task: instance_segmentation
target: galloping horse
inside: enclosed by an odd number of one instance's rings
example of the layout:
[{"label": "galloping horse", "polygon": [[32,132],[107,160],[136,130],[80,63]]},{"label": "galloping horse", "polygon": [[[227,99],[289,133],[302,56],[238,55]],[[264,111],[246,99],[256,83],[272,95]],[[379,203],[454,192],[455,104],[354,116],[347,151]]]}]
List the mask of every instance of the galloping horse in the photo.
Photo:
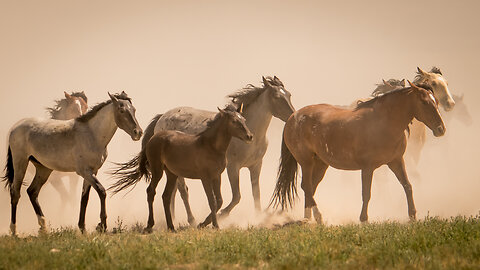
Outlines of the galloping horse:
[{"label": "galloping horse", "polygon": [[317,187],[329,166],[344,170],[362,170],[362,195],[363,203],[360,219],[363,223],[368,220],[367,209],[371,194],[371,186],[373,173],[375,169],[384,164],[388,165],[404,188],[406,194],[408,206],[408,213],[411,219],[416,219],[416,211],[413,199],[412,187],[408,179],[403,158],[406,145],[406,139],[405,130],[410,122],[415,118],[427,125],[433,132],[434,136],[442,136],[445,132],[445,127],[439,112],[435,97],[430,93],[431,88],[427,85],[417,86],[409,81],[410,87],[393,91],[359,104],[353,109],[344,109],[326,104],[313,105],[302,108],[293,114],[287,121],[284,129],[278,178],[271,204],[275,207],[281,206],[282,209],[292,205],[294,197],[297,196],[296,181],[298,162],[302,170],[302,181],[301,186],[305,194],[305,218],[311,218],[312,210],[317,223],[322,223],[322,217],[313,197]]},{"label": "galloping horse", "polygon": [[3,178],[10,191],[11,199],[11,223],[10,227],[12,234],[16,235],[16,210],[20,195],[20,190],[28,163],[32,162],[36,168],[36,174],[27,191],[36,214],[41,231],[46,231],[45,219],[37,199],[41,188],[48,178],[53,170],[64,172],[75,172],[84,178],[79,221],[78,225],[81,231],[85,231],[85,213],[90,189],[92,185],[99,195],[101,204],[100,219],[97,229],[102,231],[106,230],[105,190],[95,176],[107,157],[106,147],[119,127],[129,134],[133,140],[139,140],[142,134],[142,130],[139,126],[135,116],[135,109],[126,93],[122,92],[121,94],[109,95],[110,99],[93,107],[89,112],[77,118],[70,120],[61,120],[30,118],[22,119],[14,125],[9,133],[7,161],[5,169],[6,173]]},{"label": "galloping horse", "polygon": [[[248,127],[253,134],[253,141],[249,145],[239,139],[233,138],[227,150],[227,171],[232,191],[232,200],[227,207],[220,212],[220,216],[227,216],[240,201],[239,172],[241,168],[247,167],[250,172],[255,209],[259,211],[261,207],[260,198],[259,177],[263,159],[267,149],[268,143],[266,136],[267,130],[273,115],[285,122],[294,110],[291,101],[291,94],[286,90],[284,85],[275,75],[274,78],[268,77],[263,77],[263,87],[257,87],[250,85],[228,96],[232,99],[232,105],[239,107],[242,103],[244,107],[242,114],[245,118]],[[197,134],[206,129],[206,123],[215,117],[216,113],[188,107],[178,107],[155,117],[145,130],[145,134],[142,140],[142,151],[152,136],[156,133],[163,130],[178,130],[190,134]],[[179,176],[177,181],[178,187],[187,211],[188,220],[191,225],[195,224],[195,220],[191,211],[188,199],[188,190],[183,177]],[[121,164],[119,170],[132,173],[137,169],[139,155],[129,162]],[[122,186],[115,184],[113,188]],[[115,192],[121,190],[117,188]]]},{"label": "galloping horse", "polygon": [[[151,232],[154,225],[153,208],[153,202],[156,193],[155,189],[165,170],[167,177],[167,181],[165,189],[162,195],[168,230],[175,231],[170,210],[171,198],[173,194],[177,179],[180,176],[201,180],[208,199],[211,213],[199,227],[203,227],[212,222],[213,226],[218,228],[216,213],[220,208],[223,202],[220,189],[221,181],[221,174],[224,170],[227,162],[225,154],[233,136],[247,142],[252,141],[253,136],[246,125],[246,121],[240,113],[228,107],[224,110],[220,109],[213,120],[209,121],[205,130],[196,135],[188,134],[179,131],[169,130],[160,131],[151,137],[146,146],[141,152],[139,158],[138,173],[120,172],[118,181],[116,185],[118,191],[135,184],[144,176],[150,181],[147,191],[147,198],[149,209],[148,223],[145,232]],[[147,165],[152,173],[148,173]]]},{"label": "galloping horse", "polygon": [[[65,98],[55,101],[55,106],[46,108],[50,116],[51,119],[64,120],[70,120],[79,117],[87,112],[88,108],[88,99],[83,91],[81,92],[73,92],[70,94],[64,92]],[[72,173],[63,173],[54,171],[49,178],[49,182],[57,191],[60,195],[62,202],[68,202],[72,203],[79,178],[78,176]],[[64,184],[62,180],[63,177],[68,177],[70,181],[69,180],[70,188],[68,192]]]}]

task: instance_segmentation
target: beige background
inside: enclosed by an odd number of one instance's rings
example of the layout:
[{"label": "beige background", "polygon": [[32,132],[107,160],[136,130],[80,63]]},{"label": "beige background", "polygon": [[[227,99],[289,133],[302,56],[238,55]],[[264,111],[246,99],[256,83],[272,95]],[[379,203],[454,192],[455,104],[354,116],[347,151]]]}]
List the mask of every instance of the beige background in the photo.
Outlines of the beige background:
[{"label": "beige background", "polygon": [[[478,214],[480,202],[478,154],[479,111],[476,103],[480,97],[478,86],[480,38],[479,34],[478,1],[62,1],[0,1],[0,141],[5,142],[9,128],[22,117],[46,116],[44,109],[63,95],[63,91],[85,90],[91,105],[107,100],[107,91],[115,92],[124,90],[132,97],[140,124],[145,127],[153,116],[176,106],[187,105],[210,110],[225,103],[225,96],[249,83],[260,84],[262,75],[277,75],[291,92],[293,105],[297,108],[314,103],[348,104],[355,99],[367,96],[382,78],[413,78],[417,66],[427,69],[434,65],[441,67],[453,93],[463,93],[476,123],[468,128],[457,122],[447,123],[447,136],[435,139],[430,135],[420,165],[422,179],[412,179],[419,217],[465,215]],[[330,168],[315,197],[327,224],[357,222],[361,207],[360,172],[343,172]],[[402,187],[388,173],[386,178],[374,180],[372,198],[369,211],[371,221],[407,220],[406,202]],[[107,199],[108,222],[111,229],[118,217],[128,224],[146,221],[146,185],[142,182],[133,192]],[[274,118],[268,133],[270,142],[261,177],[262,206],[266,207],[273,189],[278,162],[282,125],[280,120]],[[39,197],[47,218],[53,227],[75,226],[78,215],[78,206],[61,211],[58,194],[47,183]],[[262,218],[254,215],[248,172],[243,172],[241,181],[242,202],[229,219],[219,225],[225,227],[235,223],[244,226],[262,223]],[[110,156],[102,171],[112,167],[111,161],[126,161],[139,151],[140,143],[134,142],[122,131],[118,131],[109,147]],[[35,216],[24,187],[18,213],[18,229],[25,233],[35,232],[37,228]],[[191,180],[189,184],[194,213],[200,221],[208,212],[208,206],[199,181]],[[0,233],[7,233],[10,216],[10,201],[8,193],[3,188],[0,192]],[[91,230],[98,221],[98,196],[92,192],[86,219]],[[157,190],[156,208],[157,228],[165,228],[161,198],[164,180]],[[231,192],[225,174],[222,185],[225,203],[230,202]],[[291,216],[302,218],[303,192],[301,198]],[[177,220],[182,224],[186,222],[183,206],[178,205]],[[113,181],[101,172],[100,180],[106,187]],[[6,147],[0,147],[0,162],[3,167]]]}]

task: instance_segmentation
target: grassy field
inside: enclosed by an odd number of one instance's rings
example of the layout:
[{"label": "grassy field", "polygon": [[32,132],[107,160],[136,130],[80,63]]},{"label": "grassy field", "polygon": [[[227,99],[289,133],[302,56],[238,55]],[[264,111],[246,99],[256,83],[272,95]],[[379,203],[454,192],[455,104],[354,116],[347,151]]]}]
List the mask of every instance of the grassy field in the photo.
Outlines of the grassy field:
[{"label": "grassy field", "polygon": [[411,223],[398,223],[394,222],[335,226],[318,226],[310,224],[294,224],[273,229],[261,228],[216,230],[212,229],[187,229],[174,233],[162,231],[147,235],[139,234],[136,228],[126,229],[120,226],[114,229],[121,232],[102,234],[93,233],[82,235],[75,229],[61,229],[46,235],[21,238],[6,236],[0,236],[0,269],[177,269],[239,269],[250,268],[273,269],[472,269],[480,269],[480,216],[475,217],[458,217],[449,219],[431,218]]}]

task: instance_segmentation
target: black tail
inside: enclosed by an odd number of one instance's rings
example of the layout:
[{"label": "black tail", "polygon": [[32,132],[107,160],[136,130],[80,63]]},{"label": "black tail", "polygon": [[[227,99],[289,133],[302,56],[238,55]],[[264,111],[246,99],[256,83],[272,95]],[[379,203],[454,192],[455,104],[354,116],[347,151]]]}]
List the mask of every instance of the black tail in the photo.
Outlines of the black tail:
[{"label": "black tail", "polygon": [[151,174],[148,168],[148,164],[146,154],[146,146],[151,137],[154,135],[154,129],[157,121],[163,115],[159,114],[160,115],[155,116],[145,130],[144,135],[142,141],[142,149],[139,154],[129,161],[125,163],[115,163],[117,166],[117,168],[110,172],[117,181],[107,189],[110,190],[115,194],[131,186],[133,186],[132,188],[140,181],[142,177],[145,177],[146,181],[149,182],[151,177]]},{"label": "black tail", "polygon": [[13,161],[10,147],[8,148],[7,161],[4,171],[5,171],[5,175],[1,178],[4,179],[1,181],[5,181],[5,188],[7,188],[10,190],[14,180],[14,172]]},{"label": "black tail", "polygon": [[297,182],[297,174],[298,166],[297,162],[285,143],[283,138],[282,140],[281,153],[280,164],[277,177],[277,182],[275,188],[269,207],[273,205],[274,208],[278,208],[278,206],[281,206],[283,210],[289,207],[292,208],[294,200],[297,195],[297,190],[296,186]]}]

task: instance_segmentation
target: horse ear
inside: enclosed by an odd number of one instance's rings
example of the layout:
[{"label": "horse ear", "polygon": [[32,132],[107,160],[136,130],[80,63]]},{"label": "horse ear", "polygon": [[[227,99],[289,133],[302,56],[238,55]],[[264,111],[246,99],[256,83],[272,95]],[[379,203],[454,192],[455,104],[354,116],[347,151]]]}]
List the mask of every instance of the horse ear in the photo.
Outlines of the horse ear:
[{"label": "horse ear", "polygon": [[271,85],[268,81],[263,75],[262,78],[265,88],[266,86],[271,87]]},{"label": "horse ear", "polygon": [[124,91],[122,91],[121,95],[127,97],[128,96],[126,92]]},{"label": "horse ear", "polygon": [[220,109],[222,108],[217,107],[218,111],[223,114],[227,113],[224,111],[226,110]]},{"label": "horse ear", "polygon": [[382,80],[384,85],[391,87],[393,86],[388,82],[383,79]]},{"label": "horse ear", "polygon": [[70,99],[72,99],[72,96],[65,91],[64,92],[65,98],[69,100]]},{"label": "horse ear", "polygon": [[401,86],[405,87],[405,79],[403,79],[400,81],[400,85],[403,85]]},{"label": "horse ear", "polygon": [[110,97],[113,102],[118,102],[118,99],[113,95],[112,95],[108,92],[109,97]]},{"label": "horse ear", "polygon": [[242,104],[238,107],[237,112],[241,114],[242,112],[243,114],[243,105],[245,104],[241,103]]},{"label": "horse ear", "polygon": [[413,82],[411,82],[408,80],[407,80],[409,84],[412,88],[418,89],[418,85],[417,87]]},{"label": "horse ear", "polygon": [[426,75],[427,73],[421,69],[422,68],[417,67],[417,71],[422,75]]}]

